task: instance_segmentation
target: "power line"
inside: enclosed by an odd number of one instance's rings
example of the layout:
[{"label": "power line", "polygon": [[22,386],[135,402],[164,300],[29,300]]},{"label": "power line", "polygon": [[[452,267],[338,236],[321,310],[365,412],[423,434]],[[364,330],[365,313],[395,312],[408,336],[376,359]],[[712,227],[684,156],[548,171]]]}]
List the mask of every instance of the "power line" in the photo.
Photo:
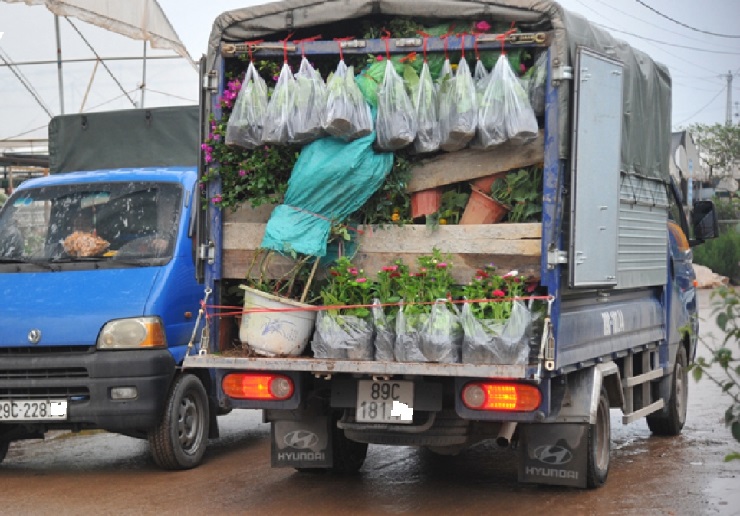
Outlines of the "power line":
[{"label": "power line", "polygon": [[680,126],[684,124],[684,123],[693,118],[715,101],[725,90],[724,86],[710,101],[690,116],[686,118],[682,121],[675,125]]},{"label": "power line", "polygon": [[54,116],[51,111],[41,98],[32,85],[21,72],[13,63],[11,58],[0,48],[0,59],[7,65],[10,70],[16,77],[39,105],[48,115],[50,117]]},{"label": "power line", "polygon": [[740,38],[740,35],[732,35],[716,33],[696,28],[670,17],[650,6],[641,0],[634,0],[638,3],[662,17],[672,22],[689,29],[701,33],[711,35],[719,37],[732,38]]},{"label": "power line", "polygon": [[648,41],[678,48],[686,49],[699,52],[703,52],[715,54],[740,55],[740,52],[721,51],[709,49],[700,48],[693,46],[677,44],[651,38],[650,38],[626,31],[614,28],[601,24],[596,24],[611,31],[625,34]]}]

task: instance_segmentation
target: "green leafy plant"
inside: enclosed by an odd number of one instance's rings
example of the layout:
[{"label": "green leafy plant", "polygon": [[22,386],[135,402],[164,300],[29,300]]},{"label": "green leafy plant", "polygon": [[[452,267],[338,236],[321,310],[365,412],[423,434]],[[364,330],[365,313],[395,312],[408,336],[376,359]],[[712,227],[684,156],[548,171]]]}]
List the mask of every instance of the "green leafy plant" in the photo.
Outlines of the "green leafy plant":
[{"label": "green leafy plant", "polygon": [[245,285],[256,290],[282,297],[302,302],[311,301],[311,288],[318,265],[318,259],[313,256],[292,253],[293,265],[287,272],[276,279],[271,271],[271,264],[277,253],[271,249],[259,248],[255,253],[246,275]]},{"label": "green leafy plant", "polygon": [[459,292],[451,273],[452,264],[449,255],[443,255],[438,249],[434,248],[431,255],[424,255],[417,257],[417,269],[415,272],[403,268],[403,274],[396,278],[396,283],[398,296],[403,300],[405,313],[410,314],[429,313],[433,302],[442,299],[454,299],[459,297]]},{"label": "green leafy plant", "polygon": [[707,241],[693,249],[694,262],[707,267],[719,274],[727,277],[731,279],[733,283],[740,284],[740,232],[732,229],[721,234],[718,238]]},{"label": "green leafy plant", "polygon": [[[740,293],[737,289],[721,287],[712,292],[713,312],[717,325],[725,335],[718,344],[714,339],[710,341],[702,339],[702,343],[711,351],[712,357],[708,360],[701,356],[691,367],[693,375],[696,381],[706,378],[716,384],[730,398],[731,402],[725,413],[725,423],[730,429],[732,435],[736,441],[740,442],[740,357],[735,357],[733,349],[740,350]],[[725,457],[725,461],[734,460],[740,460],[740,452],[732,452]],[[713,366],[717,366],[722,370],[721,374],[713,370]]]},{"label": "green leafy plant", "polygon": [[[356,268],[347,256],[337,258],[336,264],[329,268],[329,275],[326,282],[319,292],[324,306],[336,307],[328,311],[337,315],[341,309],[342,314],[364,318],[370,316],[370,309],[366,306],[355,306],[359,305],[371,305],[376,290],[375,283],[365,274],[364,270]],[[335,308],[340,306],[349,306],[349,308]]]},{"label": "green leafy plant", "polygon": [[507,220],[511,222],[525,222],[538,219],[542,211],[542,168],[538,166],[520,169],[516,172],[510,172],[504,176],[497,178],[491,186],[490,196],[500,203],[510,208]]},{"label": "green leafy plant", "polygon": [[462,287],[462,294],[468,300],[491,300],[487,301],[470,302],[470,307],[473,314],[477,319],[505,320],[510,317],[513,305],[513,298],[522,296],[525,290],[531,292],[535,285],[527,286],[525,277],[518,274],[518,271],[512,271],[501,276],[496,274],[496,265],[489,264],[480,269],[477,269],[473,277],[468,284]]}]

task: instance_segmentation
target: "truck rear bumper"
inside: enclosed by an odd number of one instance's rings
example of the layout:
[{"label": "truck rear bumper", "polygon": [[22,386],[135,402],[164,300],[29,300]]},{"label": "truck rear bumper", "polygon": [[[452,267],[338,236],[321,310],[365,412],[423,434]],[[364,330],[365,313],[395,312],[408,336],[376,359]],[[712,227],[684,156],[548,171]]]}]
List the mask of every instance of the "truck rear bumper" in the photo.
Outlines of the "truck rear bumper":
[{"label": "truck rear bumper", "polygon": [[[168,350],[97,351],[93,348],[77,348],[56,351],[49,349],[28,354],[15,353],[6,351],[0,370],[0,399],[13,399],[17,400],[40,399],[68,400],[67,417],[66,421],[38,422],[50,428],[98,428],[124,433],[146,430],[156,425],[177,366]],[[123,386],[135,394],[127,399],[113,399],[112,392]]]}]

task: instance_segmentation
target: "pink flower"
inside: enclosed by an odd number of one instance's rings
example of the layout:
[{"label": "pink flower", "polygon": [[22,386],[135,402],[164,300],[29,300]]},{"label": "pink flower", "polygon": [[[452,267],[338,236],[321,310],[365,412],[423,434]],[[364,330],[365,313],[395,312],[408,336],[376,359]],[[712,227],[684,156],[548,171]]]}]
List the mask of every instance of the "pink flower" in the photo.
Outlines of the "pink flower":
[{"label": "pink flower", "polygon": [[211,200],[213,204],[219,203],[223,200],[222,199],[221,195],[215,195]]},{"label": "pink flower", "polygon": [[376,58],[377,61],[383,61],[383,59],[384,59],[382,55],[378,55]]},{"label": "pink flower", "polygon": [[475,24],[475,27],[478,31],[485,32],[491,29],[491,25],[487,22],[485,21],[480,21]]},{"label": "pink flower", "polygon": [[210,148],[208,144],[204,143],[202,144],[201,145],[201,149],[205,151],[208,151]]},{"label": "pink flower", "polygon": [[445,262],[441,262],[436,265],[436,267],[439,269],[443,269],[447,267],[447,264]]},{"label": "pink flower", "polygon": [[206,163],[210,163],[214,160],[213,159],[212,155],[207,153],[204,158]]},{"label": "pink flower", "polygon": [[526,72],[526,65],[523,63],[521,63],[519,67],[521,73],[522,73]]},{"label": "pink flower", "polygon": [[363,277],[364,278],[357,278],[355,281],[358,283],[364,283],[368,280],[367,279]]},{"label": "pink flower", "polygon": [[383,266],[382,269],[383,271],[388,272],[393,272],[397,270],[398,268],[397,264],[392,266]]},{"label": "pink flower", "polygon": [[347,269],[347,271],[348,273],[354,276],[357,276],[358,274],[358,269],[355,267],[351,267]]},{"label": "pink flower", "polygon": [[504,297],[506,293],[499,289],[492,291],[492,296],[495,297]]},{"label": "pink flower", "polygon": [[503,278],[507,278],[516,276],[519,274],[517,270],[512,270],[503,276]]},{"label": "pink flower", "polygon": [[241,169],[240,169],[238,173],[242,178],[244,176],[248,173],[245,170]]}]

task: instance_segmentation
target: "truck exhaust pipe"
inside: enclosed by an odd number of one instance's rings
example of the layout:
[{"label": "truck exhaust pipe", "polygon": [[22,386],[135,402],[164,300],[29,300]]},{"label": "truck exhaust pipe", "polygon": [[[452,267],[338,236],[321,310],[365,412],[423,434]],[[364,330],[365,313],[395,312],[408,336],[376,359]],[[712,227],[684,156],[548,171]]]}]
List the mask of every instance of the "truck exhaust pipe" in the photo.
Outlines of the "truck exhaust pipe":
[{"label": "truck exhaust pipe", "polygon": [[512,437],[517,425],[517,422],[504,422],[502,424],[495,442],[501,447],[508,447],[511,443]]}]

